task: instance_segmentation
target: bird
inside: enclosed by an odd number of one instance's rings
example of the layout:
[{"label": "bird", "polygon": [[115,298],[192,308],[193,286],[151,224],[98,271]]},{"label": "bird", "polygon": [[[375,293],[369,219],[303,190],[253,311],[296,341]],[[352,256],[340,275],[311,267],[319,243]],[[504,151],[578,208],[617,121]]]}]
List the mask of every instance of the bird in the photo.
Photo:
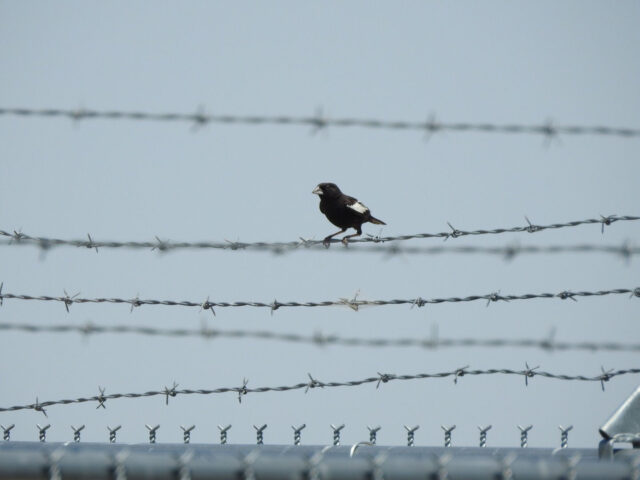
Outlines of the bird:
[{"label": "bird", "polygon": [[354,228],[356,233],[342,237],[342,243],[346,246],[348,243],[348,239],[362,234],[361,228],[362,224],[368,222],[379,225],[387,225],[383,221],[372,216],[370,212],[369,208],[355,198],[344,194],[335,183],[319,183],[311,193],[318,195],[320,199],[319,209],[324,214],[330,222],[340,228],[341,230],[326,237],[323,241],[323,245],[328,248],[332,237],[344,232],[349,228]]}]

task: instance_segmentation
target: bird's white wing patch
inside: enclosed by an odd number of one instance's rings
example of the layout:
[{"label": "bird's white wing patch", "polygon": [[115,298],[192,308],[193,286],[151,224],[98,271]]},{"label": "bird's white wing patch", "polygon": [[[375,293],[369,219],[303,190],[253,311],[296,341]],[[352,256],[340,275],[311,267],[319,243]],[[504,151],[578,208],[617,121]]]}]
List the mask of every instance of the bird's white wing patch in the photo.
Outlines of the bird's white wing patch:
[{"label": "bird's white wing patch", "polygon": [[370,211],[368,207],[367,207],[363,204],[357,201],[356,202],[347,206],[350,208],[361,214],[365,214]]}]

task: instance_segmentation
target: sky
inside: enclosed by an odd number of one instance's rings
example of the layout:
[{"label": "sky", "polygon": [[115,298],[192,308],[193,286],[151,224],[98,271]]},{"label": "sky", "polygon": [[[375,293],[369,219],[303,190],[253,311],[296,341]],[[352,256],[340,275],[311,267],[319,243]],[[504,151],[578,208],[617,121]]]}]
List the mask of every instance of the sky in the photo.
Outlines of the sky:
[{"label": "sky", "polygon": [[[640,128],[639,4],[631,1],[504,2],[188,2],[0,2],[0,107],[14,107],[310,117],[320,110],[325,117],[534,125],[599,125]],[[460,230],[519,226],[571,221],[610,215],[639,215],[640,139],[611,136],[437,132],[333,127],[317,131],[307,126],[212,124],[196,127],[188,123],[0,116],[0,229],[44,237],[128,241],[276,241],[319,240],[336,230],[319,211],[312,188],[329,180],[366,204],[388,226],[364,225],[365,234],[396,235],[448,231],[447,221]],[[419,425],[415,445],[442,445],[442,425],[455,425],[453,445],[477,445],[479,425],[490,425],[489,446],[517,446],[520,425],[532,425],[529,446],[558,447],[558,425],[573,425],[569,446],[596,447],[599,427],[638,384],[638,375],[618,376],[604,385],[548,379],[496,375],[390,382],[383,384],[245,395],[227,394],[110,400],[98,410],[95,402],[48,407],[47,418],[33,409],[0,413],[0,425],[14,424],[13,440],[37,440],[37,424],[50,423],[48,441],[71,441],[72,427],[84,424],[83,441],[107,442],[109,426],[121,425],[118,442],[146,442],[146,424],[159,425],[158,442],[182,442],[181,426],[195,425],[192,442],[218,443],[218,425],[231,424],[230,443],[254,443],[254,425],[267,424],[264,443],[292,443],[291,425],[306,424],[302,444],[329,444],[332,425],[345,424],[341,440],[346,444],[368,439],[367,426],[381,425],[378,444],[401,445],[407,440],[403,425]],[[509,261],[494,255],[361,253],[335,244],[325,251],[300,249],[281,255],[261,251],[201,250],[159,251],[62,247],[46,251],[5,242],[0,247],[0,276],[4,293],[40,295],[203,301],[296,301],[402,299],[634,288],[640,286],[638,259],[599,253],[521,255]],[[319,346],[246,338],[182,338],[126,334],[28,333],[0,329],[0,407],[97,395],[101,386],[107,394],[181,388],[251,387],[293,385],[313,377],[324,382],[357,380],[382,373],[411,374],[451,371],[461,367],[523,369],[525,365],[556,373],[595,376],[604,369],[638,368],[638,352],[547,351],[533,348],[448,348]],[[73,304],[6,299],[0,310],[0,323],[201,328],[371,338],[428,338],[436,327],[441,338],[544,339],[554,330],[557,341],[638,342],[640,301],[626,294],[577,300],[447,303],[416,308],[408,306],[300,308],[216,308],[216,315],[195,308],[101,304]],[[618,222],[603,230],[600,224],[540,232],[405,241],[401,246],[639,245],[640,222]]]}]

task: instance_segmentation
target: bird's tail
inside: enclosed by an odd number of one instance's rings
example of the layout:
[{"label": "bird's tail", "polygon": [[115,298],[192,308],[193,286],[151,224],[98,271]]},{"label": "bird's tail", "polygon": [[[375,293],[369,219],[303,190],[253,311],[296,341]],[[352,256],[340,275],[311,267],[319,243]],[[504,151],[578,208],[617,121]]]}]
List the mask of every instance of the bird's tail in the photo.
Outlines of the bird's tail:
[{"label": "bird's tail", "polygon": [[372,216],[371,216],[369,220],[369,222],[374,223],[372,224],[382,225],[386,225],[386,223],[381,220],[378,219]]}]

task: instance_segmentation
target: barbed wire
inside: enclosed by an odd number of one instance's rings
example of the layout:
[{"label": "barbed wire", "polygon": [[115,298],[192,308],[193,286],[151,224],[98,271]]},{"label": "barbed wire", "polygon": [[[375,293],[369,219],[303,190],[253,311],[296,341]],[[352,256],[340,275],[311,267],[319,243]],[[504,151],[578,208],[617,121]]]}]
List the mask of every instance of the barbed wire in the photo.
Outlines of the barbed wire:
[{"label": "barbed wire", "polygon": [[79,293],[71,296],[65,290],[65,296],[41,296],[7,293],[2,292],[3,283],[0,283],[0,305],[7,299],[31,301],[40,301],[59,302],[63,303],[67,311],[72,304],[95,303],[129,304],[132,312],[135,307],[146,305],[178,306],[183,307],[197,307],[204,310],[211,310],[215,316],[214,308],[243,307],[269,308],[272,313],[276,310],[286,307],[319,307],[346,306],[357,312],[363,306],[381,306],[406,305],[422,307],[429,304],[456,303],[486,300],[488,306],[491,302],[539,299],[570,299],[576,301],[580,297],[587,297],[628,294],[632,297],[640,297],[640,287],[592,291],[563,291],[556,293],[530,293],[518,295],[503,295],[498,292],[481,295],[472,295],[464,297],[453,297],[424,299],[420,297],[410,299],[368,300],[360,300],[357,293],[353,298],[342,298],[335,300],[296,302],[298,301],[280,302],[276,300],[270,303],[255,301],[218,302],[207,299],[201,302],[148,299],[141,299],[137,297],[132,299],[116,298],[84,298],[78,297]]},{"label": "barbed wire", "polygon": [[[100,248],[124,248],[157,250],[161,252],[178,249],[270,250],[277,253],[302,247],[324,249],[323,240],[311,240],[300,237],[299,241],[279,242],[245,242],[235,241],[211,242],[207,241],[199,242],[174,242],[156,237],[154,241],[95,241],[89,233],[86,239],[78,239],[74,240],[32,236],[17,230],[10,231],[0,230],[0,236],[8,238],[2,245],[19,245],[24,244],[35,245],[45,250],[61,246],[70,246],[94,249],[98,252]],[[620,221],[635,221],[640,220],[640,216],[624,216],[610,215],[596,218],[543,225],[535,225],[526,217],[527,225],[505,228],[483,229],[465,231],[455,228],[449,223],[450,231],[435,233],[422,233],[393,236],[367,235],[366,237],[350,240],[349,244],[360,243],[379,243],[429,238],[441,238],[445,240],[466,236],[493,235],[508,233],[534,233],[546,230],[575,227],[590,224],[601,224],[601,232],[604,232],[604,227]],[[638,249],[623,245],[616,253],[626,256],[637,253]],[[577,246],[584,251],[597,251],[596,246]],[[578,248],[576,247],[553,247],[559,252],[563,248]],[[340,243],[339,239],[331,239],[331,243]],[[516,247],[511,247],[510,252],[515,251]],[[537,247],[541,251],[543,247]],[[531,251],[536,249],[532,246]],[[463,249],[469,247],[459,247]]]},{"label": "barbed wire", "polygon": [[123,393],[105,394],[105,389],[101,387],[99,395],[94,396],[55,400],[41,402],[36,398],[36,403],[6,407],[0,407],[0,412],[23,410],[33,410],[42,412],[46,415],[45,408],[55,405],[63,405],[93,402],[98,402],[98,408],[106,408],[105,403],[109,400],[124,398],[142,398],[158,396],[164,396],[167,405],[170,397],[176,397],[180,395],[205,395],[229,393],[237,393],[239,402],[250,393],[284,392],[304,389],[305,393],[315,388],[353,387],[374,383],[378,389],[381,384],[399,380],[410,380],[433,379],[453,377],[455,384],[464,376],[510,375],[525,377],[525,387],[533,377],[541,377],[565,381],[600,382],[603,391],[605,383],[618,376],[640,373],[640,368],[636,368],[617,370],[604,370],[599,374],[591,376],[587,375],[573,375],[559,374],[540,370],[538,366],[531,368],[526,364],[526,369],[488,369],[472,370],[467,366],[446,372],[409,374],[400,375],[378,372],[377,375],[357,380],[323,382],[308,374],[308,380],[290,385],[254,387],[248,387],[249,380],[244,377],[242,386],[236,387],[223,387],[211,389],[178,389],[178,384],[174,381],[171,388],[165,386],[163,390],[154,390],[136,393]]},{"label": "barbed wire", "polygon": [[331,346],[356,347],[392,347],[401,348],[414,347],[434,350],[444,348],[467,347],[480,347],[497,348],[501,347],[522,348],[536,348],[548,351],[561,351],[578,350],[595,352],[599,351],[640,352],[640,343],[602,342],[587,341],[573,342],[555,340],[555,332],[541,339],[469,338],[452,338],[440,337],[435,330],[430,336],[403,338],[375,338],[347,337],[334,334],[327,334],[317,331],[312,335],[304,335],[293,333],[280,333],[268,330],[249,330],[209,328],[205,323],[200,329],[170,328],[163,328],[123,325],[103,326],[88,322],[80,325],[68,324],[45,325],[4,322],[0,322],[0,331],[17,331],[29,333],[75,333],[87,336],[97,334],[133,334],[149,336],[174,337],[198,337],[206,339],[215,339],[219,338],[269,340],[313,345],[318,347]]},{"label": "barbed wire", "polygon": [[433,114],[424,121],[399,121],[368,118],[333,118],[325,116],[320,108],[311,116],[267,115],[209,114],[201,107],[193,113],[157,113],[138,111],[96,110],[83,108],[73,109],[42,109],[1,107],[0,115],[11,116],[50,118],[65,118],[75,121],[95,119],[164,122],[187,122],[198,128],[207,124],[304,126],[312,128],[314,132],[331,127],[355,127],[379,130],[405,130],[420,131],[430,135],[444,131],[459,132],[472,132],[510,134],[532,134],[545,136],[551,138],[561,135],[597,135],[601,136],[636,137],[640,136],[640,129],[627,127],[564,125],[556,125],[551,121],[541,124],[498,124],[486,122],[445,122],[437,120]]},{"label": "barbed wire", "polygon": [[[426,246],[404,246],[396,244],[382,245],[377,244],[363,246],[357,245],[331,250],[332,252],[381,254],[388,257],[399,255],[425,255],[474,254],[499,256],[508,262],[522,255],[546,254],[583,253],[598,253],[616,255],[628,262],[632,257],[640,254],[640,247],[632,246],[626,241],[618,245],[581,244],[569,245],[522,245],[515,243],[502,246],[448,245]],[[45,251],[55,246],[68,246],[87,247],[92,244],[96,249],[101,246],[88,241],[86,245],[80,245],[78,240],[42,239],[38,237],[30,240],[26,243],[18,242],[14,243],[13,239],[0,241],[1,246],[20,245],[41,247]],[[320,244],[306,245],[304,249],[296,248],[301,245],[293,243],[284,247],[280,244],[256,246],[250,244],[246,248],[255,251],[261,251],[281,255],[293,252],[315,250],[320,251],[326,248]],[[205,245],[198,245],[193,243],[181,242],[165,246],[164,250],[190,249],[199,248],[217,248],[211,244]],[[123,243],[117,247],[135,249],[148,248],[148,246],[132,246],[130,242],[99,242],[112,244]],[[220,245],[219,249],[232,250],[239,250],[245,248],[235,248],[230,244]],[[49,243],[53,240],[57,243]]]}]

